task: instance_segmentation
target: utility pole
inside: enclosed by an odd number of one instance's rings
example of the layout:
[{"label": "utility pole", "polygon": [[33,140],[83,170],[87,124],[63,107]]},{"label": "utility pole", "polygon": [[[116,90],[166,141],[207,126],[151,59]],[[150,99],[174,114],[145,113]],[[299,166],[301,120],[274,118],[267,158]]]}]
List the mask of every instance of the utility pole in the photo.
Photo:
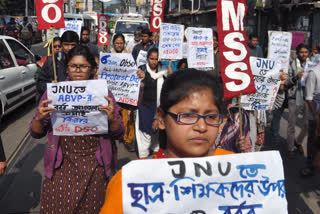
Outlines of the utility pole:
[{"label": "utility pole", "polygon": [[28,17],[28,0],[25,0],[25,16]]}]

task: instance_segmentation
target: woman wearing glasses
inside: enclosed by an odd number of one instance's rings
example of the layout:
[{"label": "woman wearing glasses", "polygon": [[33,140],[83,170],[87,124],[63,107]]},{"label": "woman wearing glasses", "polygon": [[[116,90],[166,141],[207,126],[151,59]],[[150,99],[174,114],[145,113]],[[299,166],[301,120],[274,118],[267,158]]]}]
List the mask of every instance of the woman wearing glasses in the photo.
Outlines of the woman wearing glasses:
[{"label": "woman wearing glasses", "polygon": [[[104,96],[108,101],[108,106],[101,106],[100,110],[106,112],[109,125],[109,133],[105,135],[64,136],[55,136],[53,133],[49,114],[56,109],[47,106],[52,101],[47,99],[47,93],[45,92],[41,99],[38,109],[31,123],[30,130],[31,135],[36,138],[41,138],[48,134],[48,143],[46,147],[44,159],[45,171],[45,177],[42,188],[40,213],[98,213],[103,203],[107,184],[114,158],[112,140],[120,139],[124,131],[123,124],[118,113],[118,107],[110,90],[108,96]],[[69,81],[77,81],[93,79],[97,63],[87,47],[77,46],[70,51],[67,58],[67,72]]]},{"label": "woman wearing glasses", "polygon": [[[222,98],[223,94],[221,82],[206,72],[194,70],[190,70],[178,71],[169,76],[164,83],[162,88],[160,100],[160,107],[157,108],[157,113],[160,132],[160,142],[163,148],[154,154],[152,158],[182,158],[203,157],[216,155],[229,154],[233,152],[215,148],[215,141],[217,137],[219,128],[223,121],[224,115],[220,112],[224,112]],[[105,202],[100,214],[123,214],[122,205],[122,183],[121,181],[122,173],[120,170],[112,179],[108,186]],[[245,150],[245,142],[243,138],[238,142],[241,151]]]}]

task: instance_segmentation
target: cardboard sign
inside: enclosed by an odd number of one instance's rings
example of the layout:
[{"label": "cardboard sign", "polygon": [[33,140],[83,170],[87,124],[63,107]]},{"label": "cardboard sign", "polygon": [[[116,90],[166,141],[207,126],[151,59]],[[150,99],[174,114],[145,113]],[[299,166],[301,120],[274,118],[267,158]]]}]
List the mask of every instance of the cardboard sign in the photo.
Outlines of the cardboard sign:
[{"label": "cardboard sign", "polygon": [[136,75],[137,70],[137,66],[131,54],[112,53],[112,54],[108,53],[104,53],[100,53],[99,79],[103,79],[107,80],[108,84],[109,90],[111,90],[117,102],[128,104],[132,105],[137,106],[138,102],[140,86],[140,78]]},{"label": "cardboard sign", "polygon": [[63,5],[63,0],[35,0],[36,12],[38,24],[38,29],[40,30],[45,29],[49,29],[52,27],[57,29],[60,28],[64,28],[65,26],[64,20]]},{"label": "cardboard sign", "polygon": [[137,67],[141,66],[142,65],[147,64],[147,51],[140,50],[136,61],[137,63]]},{"label": "cardboard sign", "polygon": [[217,5],[217,23],[219,38],[220,62],[220,71],[224,86],[224,99],[227,100],[245,94],[255,93],[254,81],[250,66],[250,54],[247,47],[247,40],[244,27],[244,20],[247,9],[245,0],[218,0]]},{"label": "cardboard sign", "polygon": [[188,67],[191,68],[199,68],[214,67],[213,45],[212,29],[208,28],[200,28],[188,27],[186,33],[187,31],[188,55],[187,59],[188,63]]},{"label": "cardboard sign", "polygon": [[49,103],[49,107],[54,107],[55,111],[51,115],[51,119],[54,135],[63,136],[91,135],[100,134],[108,134],[108,118],[106,113],[99,110],[99,106],[104,105],[108,105],[108,101],[103,97],[108,95],[108,89],[106,81],[100,80],[87,80],[85,81],[70,81],[54,83],[47,83],[48,99],[52,99],[52,103]]},{"label": "cardboard sign", "polygon": [[183,57],[183,50],[184,30],[184,26],[182,25],[170,24],[162,24],[160,28],[159,50],[159,60],[174,59],[182,59]]},{"label": "cardboard sign", "polygon": [[288,71],[289,64],[290,54],[292,39],[292,34],[289,32],[272,31],[268,31],[269,40],[268,47],[268,58],[271,59],[278,61],[281,65],[281,69],[283,69],[283,71],[287,73]]},{"label": "cardboard sign", "polygon": [[108,16],[106,15],[98,14],[98,45],[108,45]]},{"label": "cardboard sign", "polygon": [[280,72],[280,64],[273,60],[261,58],[254,57],[250,57],[250,61],[251,67],[255,82],[255,86],[257,90],[257,92],[253,94],[242,96],[241,99],[242,107],[247,110],[272,110],[273,104],[280,86],[281,82],[279,78]]},{"label": "cardboard sign", "polygon": [[81,37],[81,33],[82,21],[74,20],[67,20],[69,21],[65,21],[65,28],[60,29],[59,32],[59,36],[61,37],[64,32],[67,31],[73,31],[77,33],[80,39]]},{"label": "cardboard sign", "polygon": [[154,0],[152,8],[151,24],[150,29],[151,32],[158,31],[160,30],[160,27],[163,21],[163,17],[165,4],[165,0]]},{"label": "cardboard sign", "polygon": [[246,213],[273,214],[277,213],[288,214],[283,167],[281,157],[278,151],[269,151],[267,152],[250,153],[199,158],[171,159],[138,160],[130,162],[122,168],[122,183],[123,213],[137,214],[146,213],[153,213],[166,214],[170,213],[185,214],[225,214]]}]

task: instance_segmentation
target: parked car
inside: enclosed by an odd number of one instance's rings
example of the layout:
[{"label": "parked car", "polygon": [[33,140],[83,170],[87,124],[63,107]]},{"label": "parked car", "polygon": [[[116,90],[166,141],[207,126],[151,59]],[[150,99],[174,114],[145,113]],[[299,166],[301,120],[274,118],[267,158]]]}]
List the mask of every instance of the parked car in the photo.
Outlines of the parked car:
[{"label": "parked car", "polygon": [[35,73],[37,69],[36,61],[38,61],[40,57],[35,55],[27,48],[23,44],[13,37],[5,36],[0,35],[0,120],[3,115],[5,115],[14,110],[30,99],[35,98],[36,94],[36,82],[34,78]]}]

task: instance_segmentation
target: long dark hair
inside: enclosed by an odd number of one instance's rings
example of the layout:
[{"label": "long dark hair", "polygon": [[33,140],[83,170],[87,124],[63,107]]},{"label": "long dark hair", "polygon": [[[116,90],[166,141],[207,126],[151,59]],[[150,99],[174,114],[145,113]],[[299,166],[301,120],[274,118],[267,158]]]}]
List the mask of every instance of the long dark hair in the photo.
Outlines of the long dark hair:
[{"label": "long dark hair", "polygon": [[91,66],[91,73],[89,79],[93,79],[94,74],[93,73],[94,70],[97,66],[97,62],[96,64],[95,58],[91,53],[88,47],[86,46],[77,46],[73,48],[69,51],[69,52],[66,58],[66,62],[65,60],[66,65],[67,67],[67,65],[71,59],[75,56],[81,56],[85,57],[87,61],[88,61]]},{"label": "long dark hair", "polygon": [[[193,69],[183,69],[185,70],[175,72],[169,76],[165,81],[162,87],[160,98],[160,105],[159,109],[162,113],[164,117],[169,109],[169,108],[183,100],[191,94],[192,92],[205,89],[209,89],[212,93],[214,98],[214,103],[217,107],[220,113],[225,112],[224,108],[223,99],[223,90],[222,83],[221,79],[213,76],[204,71],[201,71]],[[166,134],[165,130],[161,130],[159,135],[160,147],[164,149],[166,148]]]},{"label": "long dark hair", "polygon": [[123,38],[122,39],[125,45],[125,38],[123,34],[122,33],[118,33],[114,35],[116,36],[113,37],[112,43],[114,44],[115,40],[119,38]]}]

